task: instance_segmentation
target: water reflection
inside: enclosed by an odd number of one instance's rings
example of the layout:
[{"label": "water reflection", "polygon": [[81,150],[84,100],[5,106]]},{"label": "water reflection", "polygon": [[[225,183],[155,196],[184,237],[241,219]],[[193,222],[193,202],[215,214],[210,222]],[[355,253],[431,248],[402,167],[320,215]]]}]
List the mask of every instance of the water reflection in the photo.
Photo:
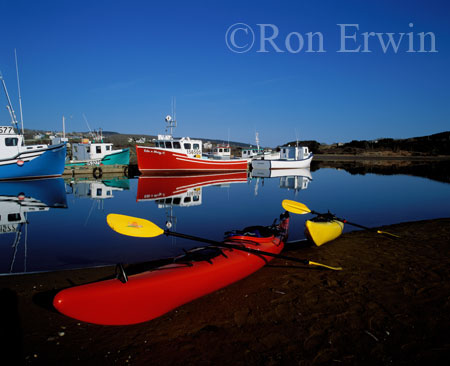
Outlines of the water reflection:
[{"label": "water reflection", "polygon": [[327,161],[313,160],[310,170],[315,171],[324,168],[342,169],[353,175],[377,174],[378,175],[408,175],[422,177],[446,183],[450,183],[450,160],[429,160],[425,159],[411,160],[384,160],[375,158],[358,160],[347,160],[341,157],[340,159]]},{"label": "water reflection", "polygon": [[[258,193],[258,188],[260,184],[263,185],[265,178],[279,178],[279,187],[289,190],[293,190],[296,195],[299,191],[307,189],[309,184],[312,180],[312,176],[310,170],[311,169],[303,168],[301,169],[279,169],[275,170],[257,169],[253,169],[251,173],[251,178],[256,178],[255,191],[255,195],[259,194]],[[263,179],[260,181],[261,177]]]},{"label": "water reflection", "polygon": [[228,186],[234,183],[243,183],[247,182],[247,172],[234,172],[232,173],[194,175],[174,176],[145,176],[139,177],[138,186],[137,201],[155,201],[161,208],[170,205],[185,207],[202,205],[202,188],[209,186]]},{"label": "water reflection", "polygon": [[[224,232],[234,228],[270,224],[281,211],[281,200],[290,199],[302,202],[318,211],[331,211],[368,227],[372,227],[405,221],[421,220],[450,216],[449,206],[444,204],[450,199],[450,185],[406,175],[350,174],[346,170],[328,168],[312,170],[261,171],[253,171],[249,178],[246,172],[169,177],[152,176],[129,179],[122,177],[74,179],[50,179],[21,182],[0,182],[0,274],[46,271],[123,263],[133,263],[177,256],[197,244],[164,236],[147,240],[121,236],[110,229],[106,222],[106,216],[111,212],[149,219],[161,227],[168,223],[174,231],[200,236],[214,240],[222,240]],[[304,236],[304,223],[307,216],[291,215],[290,240],[301,240]],[[60,210],[53,208],[70,206]]]},{"label": "water reflection", "polygon": [[29,223],[28,218],[28,214],[48,211],[54,208],[67,208],[66,194],[63,178],[55,178],[53,179],[44,179],[23,181],[5,182],[0,182],[0,234],[11,238],[2,238],[2,241],[10,241],[13,253],[11,260],[9,272],[13,271],[19,246],[22,242],[24,247],[24,272],[26,272],[27,260],[27,244],[28,234],[27,227]]},{"label": "water reflection", "polygon": [[150,201],[154,201],[160,209],[165,209],[166,223],[166,228],[172,228],[176,223],[177,219],[173,213],[173,207],[189,207],[202,205],[202,192],[203,188],[211,186],[228,187],[232,184],[237,183],[247,183],[247,172],[233,172],[229,173],[216,173],[210,174],[174,176],[140,176],[138,182],[137,202]]}]

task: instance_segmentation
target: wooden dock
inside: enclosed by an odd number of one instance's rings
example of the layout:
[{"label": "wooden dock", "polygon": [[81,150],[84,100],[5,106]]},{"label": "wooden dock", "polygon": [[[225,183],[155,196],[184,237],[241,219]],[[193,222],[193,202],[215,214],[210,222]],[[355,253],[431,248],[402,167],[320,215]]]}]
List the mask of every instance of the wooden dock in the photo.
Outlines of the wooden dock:
[{"label": "wooden dock", "polygon": [[129,165],[86,165],[84,166],[78,166],[66,167],[63,173],[63,177],[70,176],[76,176],[81,175],[88,176],[92,176],[95,178],[101,178],[105,174],[122,174],[125,176],[129,176]]}]

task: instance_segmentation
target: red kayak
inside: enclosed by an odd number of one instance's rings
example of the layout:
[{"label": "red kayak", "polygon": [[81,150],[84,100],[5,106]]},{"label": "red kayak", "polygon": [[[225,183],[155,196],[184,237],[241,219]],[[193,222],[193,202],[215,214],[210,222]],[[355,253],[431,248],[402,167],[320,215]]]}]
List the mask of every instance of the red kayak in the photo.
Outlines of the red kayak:
[{"label": "red kayak", "polygon": [[[186,303],[217,290],[248,276],[265,265],[272,257],[254,254],[235,249],[206,247],[188,252],[186,256],[175,259],[174,263],[163,266],[156,269],[129,276],[126,282],[122,278],[106,280],[87,284],[65,289],[57,293],[53,301],[54,307],[61,313],[73,318],[90,323],[109,325],[123,325],[141,323],[158,317]],[[238,232],[227,233],[225,243],[236,244],[249,249],[269,252],[275,254],[280,253],[287,238],[289,223],[289,218],[287,214],[281,216],[279,224],[267,227],[261,226],[247,228]]]}]

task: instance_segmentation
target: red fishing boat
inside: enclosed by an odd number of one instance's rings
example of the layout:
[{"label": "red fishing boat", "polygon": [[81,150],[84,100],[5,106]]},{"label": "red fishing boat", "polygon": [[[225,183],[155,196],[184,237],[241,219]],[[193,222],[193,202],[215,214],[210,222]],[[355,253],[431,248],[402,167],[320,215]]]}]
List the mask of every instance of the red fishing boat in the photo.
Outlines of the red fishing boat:
[{"label": "red fishing boat", "polygon": [[[138,168],[142,174],[147,175],[176,174],[212,172],[242,171],[246,171],[248,167],[248,163],[246,159],[214,159],[203,156],[202,141],[188,138],[190,137],[174,138],[171,133],[167,135],[159,135],[154,147],[144,146],[136,146]],[[167,116],[165,121],[169,124],[169,128],[173,128],[176,124],[172,120],[171,116]]]},{"label": "red fishing boat", "polygon": [[282,214],[278,225],[251,227],[240,231],[228,233],[224,242],[233,246],[238,245],[242,250],[223,248],[219,245],[212,247],[205,247],[190,251],[183,257],[174,259],[173,263],[137,274],[128,276],[124,274],[118,278],[91,283],[62,290],[55,296],[53,304],[58,311],[70,317],[86,322],[107,325],[124,325],[144,322],[160,316],[188,302],[222,288],[247,276],[264,266],[273,257],[245,252],[244,249],[269,252],[273,254],[280,253],[287,238],[289,223],[289,214]]}]

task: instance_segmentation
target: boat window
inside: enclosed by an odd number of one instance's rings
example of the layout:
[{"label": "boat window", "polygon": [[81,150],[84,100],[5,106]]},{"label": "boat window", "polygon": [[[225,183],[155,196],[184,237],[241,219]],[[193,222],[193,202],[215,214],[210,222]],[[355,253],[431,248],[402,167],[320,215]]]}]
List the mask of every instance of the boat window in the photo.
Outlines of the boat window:
[{"label": "boat window", "polygon": [[76,145],[74,146],[74,150],[77,154],[78,150],[78,149]]},{"label": "boat window", "polygon": [[106,193],[107,196],[111,196],[111,191],[108,190]]},{"label": "boat window", "polygon": [[191,148],[191,144],[189,143],[184,143],[184,147],[185,149],[190,150]]},{"label": "boat window", "polygon": [[220,147],[219,152],[222,153],[223,151],[222,147],[221,149]]},{"label": "boat window", "polygon": [[172,147],[172,143],[170,141],[166,141],[165,143],[165,147],[171,149]]},{"label": "boat window", "polygon": [[226,152],[229,152],[229,149],[227,148],[223,150]]},{"label": "boat window", "polygon": [[199,149],[200,148],[199,144],[193,144],[193,149]]},{"label": "boat window", "polygon": [[5,145],[8,146],[17,146],[18,144],[18,138],[5,138]]},{"label": "boat window", "polygon": [[180,142],[176,141],[174,141],[173,144],[173,148],[177,149],[181,149],[181,145]]},{"label": "boat window", "polygon": [[198,202],[200,200],[199,196],[194,196],[193,199],[194,202]]},{"label": "boat window", "polygon": [[179,197],[175,197],[173,200],[173,204],[178,205],[180,204],[181,200],[181,198]]},{"label": "boat window", "polygon": [[101,188],[97,188],[97,196],[101,196],[102,194],[102,189]]},{"label": "boat window", "polygon": [[8,221],[11,222],[20,221],[20,213],[12,213],[8,214]]},{"label": "boat window", "polygon": [[90,147],[87,147],[86,152],[89,153],[90,153]]},{"label": "boat window", "polygon": [[188,203],[191,202],[191,197],[185,197],[184,199],[184,203]]},{"label": "boat window", "polygon": [[101,146],[96,146],[96,153],[100,154],[101,152]]},{"label": "boat window", "polygon": [[111,150],[111,146],[107,145],[106,147],[106,151],[107,151]]}]

